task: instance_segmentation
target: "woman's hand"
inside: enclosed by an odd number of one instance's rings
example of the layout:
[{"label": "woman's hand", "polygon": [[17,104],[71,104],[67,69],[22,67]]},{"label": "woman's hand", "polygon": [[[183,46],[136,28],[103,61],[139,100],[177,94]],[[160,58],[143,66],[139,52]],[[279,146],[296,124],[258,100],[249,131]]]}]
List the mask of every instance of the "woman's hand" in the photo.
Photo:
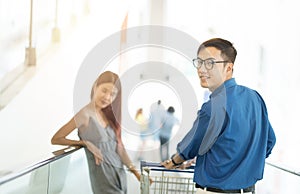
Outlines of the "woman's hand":
[{"label": "woman's hand", "polygon": [[[141,182],[141,175],[138,171],[137,169],[133,168],[131,169],[129,169],[135,176],[139,182],[140,180]],[[150,185],[153,183],[153,179],[152,181],[151,177],[149,177]]]},{"label": "woman's hand", "polygon": [[100,165],[100,164],[103,160],[103,156],[99,148],[98,148],[92,143],[88,141],[84,141],[85,144],[88,150],[93,154],[95,159],[96,165]]},{"label": "woman's hand", "polygon": [[130,170],[135,176],[136,177],[139,182],[141,178],[141,174],[135,169],[131,170]]}]

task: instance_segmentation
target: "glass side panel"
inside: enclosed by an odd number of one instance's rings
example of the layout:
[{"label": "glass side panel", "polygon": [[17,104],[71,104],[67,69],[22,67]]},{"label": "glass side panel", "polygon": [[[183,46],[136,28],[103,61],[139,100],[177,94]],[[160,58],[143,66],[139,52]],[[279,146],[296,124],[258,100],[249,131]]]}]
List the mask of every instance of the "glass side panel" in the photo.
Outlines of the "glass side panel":
[{"label": "glass side panel", "polygon": [[92,193],[89,176],[87,163],[85,155],[84,149],[81,149],[59,160],[54,161],[50,164],[49,183],[49,194],[54,194],[61,193],[59,194],[81,193],[90,194]]},{"label": "glass side panel", "polygon": [[11,194],[64,194],[77,193],[92,194],[90,183],[88,168],[85,155],[84,149],[80,149],[70,154],[52,162],[46,165],[36,169],[29,173],[23,175],[15,179],[1,185],[0,186],[0,193]]},{"label": "glass side panel", "polygon": [[24,175],[6,183],[0,185],[0,193],[11,194],[38,194],[47,193],[48,183],[48,170],[49,166],[45,165],[35,170],[30,173]]}]

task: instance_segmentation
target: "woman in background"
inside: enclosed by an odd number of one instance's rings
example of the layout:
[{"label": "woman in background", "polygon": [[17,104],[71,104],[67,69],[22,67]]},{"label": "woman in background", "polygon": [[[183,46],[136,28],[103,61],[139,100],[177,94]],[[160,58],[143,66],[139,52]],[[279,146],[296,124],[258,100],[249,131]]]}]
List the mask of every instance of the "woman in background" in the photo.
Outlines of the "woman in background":
[{"label": "woman in background", "polygon": [[136,121],[139,127],[140,138],[141,140],[141,144],[138,149],[137,160],[143,160],[142,156],[143,154],[144,148],[145,150],[147,136],[149,136],[147,128],[147,122],[148,122],[143,113],[143,108],[139,108],[136,113],[135,117],[135,121]]}]

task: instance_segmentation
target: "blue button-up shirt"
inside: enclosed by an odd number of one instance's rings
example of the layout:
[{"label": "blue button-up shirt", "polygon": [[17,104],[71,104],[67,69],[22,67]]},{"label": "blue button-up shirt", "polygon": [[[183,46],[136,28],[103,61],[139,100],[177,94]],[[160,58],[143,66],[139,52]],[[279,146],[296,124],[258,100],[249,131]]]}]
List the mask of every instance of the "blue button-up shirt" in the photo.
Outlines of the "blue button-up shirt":
[{"label": "blue button-up shirt", "polygon": [[194,177],[194,181],[200,185],[206,187],[212,187],[226,190],[246,188],[255,184],[258,180],[262,180],[265,162],[275,144],[276,138],[272,127],[269,121],[266,106],[261,96],[255,91],[243,86],[237,85],[234,78],[226,81],[210,95],[210,100],[203,104],[198,113],[192,128],[177,146],[177,151],[181,157],[185,160],[191,159],[197,156]]}]

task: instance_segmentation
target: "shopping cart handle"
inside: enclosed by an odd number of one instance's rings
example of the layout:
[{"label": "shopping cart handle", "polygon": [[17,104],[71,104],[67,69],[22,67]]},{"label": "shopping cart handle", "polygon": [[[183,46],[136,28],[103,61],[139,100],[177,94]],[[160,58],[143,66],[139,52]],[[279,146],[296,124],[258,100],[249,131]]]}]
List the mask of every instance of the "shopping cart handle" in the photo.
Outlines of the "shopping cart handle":
[{"label": "shopping cart handle", "polygon": [[[152,162],[140,161],[140,166],[141,170],[145,167],[151,167],[149,168],[154,167],[155,169],[155,166],[158,170],[158,168],[163,169],[161,168],[165,169],[166,168],[162,165],[161,164],[161,163],[156,162]],[[193,165],[190,166],[184,169],[185,170],[193,170],[195,166]],[[176,171],[178,171],[177,168]],[[171,171],[173,171],[172,169]]]},{"label": "shopping cart handle", "polygon": [[146,167],[163,167],[165,166],[161,165],[161,163],[156,162],[152,162],[140,161],[141,168]]}]

